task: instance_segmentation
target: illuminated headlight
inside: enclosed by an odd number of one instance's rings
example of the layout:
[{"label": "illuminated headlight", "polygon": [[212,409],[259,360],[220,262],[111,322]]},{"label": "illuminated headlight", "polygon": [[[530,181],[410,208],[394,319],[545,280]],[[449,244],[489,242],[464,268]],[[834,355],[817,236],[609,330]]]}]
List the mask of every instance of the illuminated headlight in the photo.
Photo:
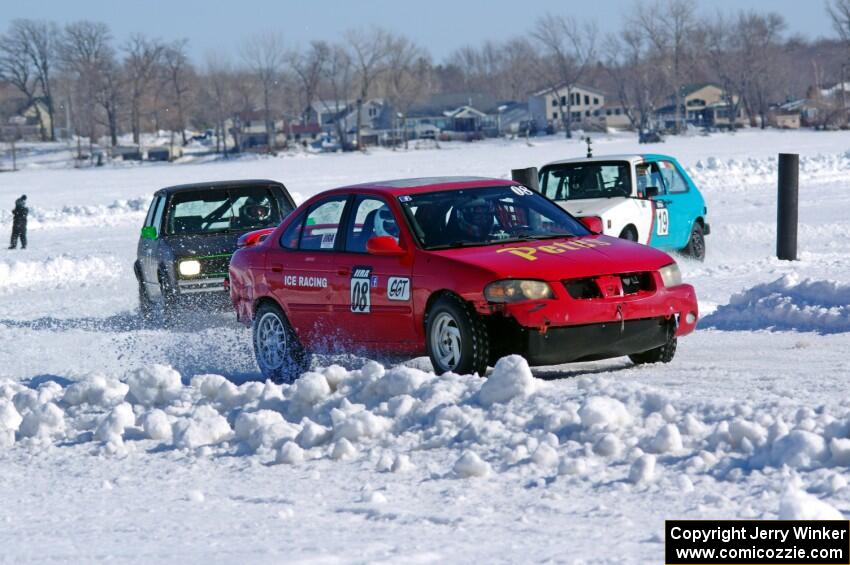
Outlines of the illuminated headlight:
[{"label": "illuminated headlight", "polygon": [[545,282],[533,280],[502,280],[491,283],[485,288],[484,293],[486,298],[489,302],[500,303],[508,303],[526,300],[533,300],[550,299],[554,297],[551,287]]},{"label": "illuminated headlight", "polygon": [[189,277],[190,276],[196,276],[200,274],[201,270],[201,266],[199,261],[195,260],[184,260],[179,262],[178,269],[180,275]]},{"label": "illuminated headlight", "polygon": [[660,269],[659,272],[665,287],[670,287],[677,286],[682,284],[682,278],[680,270],[675,262]]}]

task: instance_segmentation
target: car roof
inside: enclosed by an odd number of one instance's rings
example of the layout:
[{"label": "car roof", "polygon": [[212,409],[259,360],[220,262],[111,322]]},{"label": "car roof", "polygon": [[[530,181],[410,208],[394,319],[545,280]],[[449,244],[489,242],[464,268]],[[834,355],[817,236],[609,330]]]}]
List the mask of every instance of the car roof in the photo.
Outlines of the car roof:
[{"label": "car roof", "polygon": [[177,185],[161,188],[157,192],[173,193],[187,191],[195,191],[207,189],[211,190],[232,187],[236,186],[241,187],[266,187],[270,185],[275,185],[283,187],[283,184],[277,181],[266,179],[239,179],[232,180],[201,182]]},{"label": "car roof", "polygon": [[590,162],[621,161],[627,161],[633,164],[639,163],[649,159],[674,159],[666,155],[654,154],[616,154],[614,155],[602,155],[591,157],[582,157],[559,160],[548,163],[543,167],[548,166],[564,164]]},{"label": "car roof", "polygon": [[499,186],[507,186],[519,184],[515,180],[469,176],[443,176],[441,177],[430,177],[412,178],[376,181],[336,188],[327,192],[366,192],[381,193],[393,196],[448,190],[453,190]]}]

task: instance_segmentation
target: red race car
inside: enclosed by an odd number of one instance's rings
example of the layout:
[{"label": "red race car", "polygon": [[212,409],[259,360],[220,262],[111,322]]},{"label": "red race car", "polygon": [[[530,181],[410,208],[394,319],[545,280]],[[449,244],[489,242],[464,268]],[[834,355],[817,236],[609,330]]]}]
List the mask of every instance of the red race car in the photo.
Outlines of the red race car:
[{"label": "red race car", "polygon": [[452,177],[397,180],[344,187],[318,194],[293,211],[280,226],[244,235],[230,263],[230,294],[240,322],[253,325],[253,342],[258,365],[267,378],[291,382],[307,368],[309,352],[357,351],[408,356],[428,354],[436,372],[480,373],[501,356],[517,353],[535,366],[629,355],[635,363],[670,362],[676,350],[677,337],[693,332],[699,314],[694,287],[683,283],[677,264],[666,252],[600,234],[597,218],[586,218],[587,226],[540,194],[514,182],[500,179]]}]

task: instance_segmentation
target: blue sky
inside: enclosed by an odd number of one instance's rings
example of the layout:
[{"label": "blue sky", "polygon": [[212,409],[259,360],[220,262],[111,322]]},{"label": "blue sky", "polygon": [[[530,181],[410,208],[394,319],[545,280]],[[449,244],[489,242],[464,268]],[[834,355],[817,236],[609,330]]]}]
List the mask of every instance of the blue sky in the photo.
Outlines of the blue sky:
[{"label": "blue sky", "polygon": [[[119,41],[135,31],[166,39],[189,38],[193,58],[201,62],[209,51],[237,51],[241,40],[253,33],[270,29],[279,30],[293,47],[313,39],[334,40],[350,27],[378,25],[407,35],[429,49],[437,61],[465,44],[477,44],[487,39],[495,40],[527,32],[537,17],[546,12],[571,14],[578,18],[594,19],[603,32],[621,29],[623,16],[633,5],[633,0],[481,0],[467,1],[429,0],[412,2],[408,0],[313,1],[267,0],[25,0],[4,0],[0,13],[0,29],[5,29],[9,21],[16,18],[52,19],[61,23],[83,19],[99,20],[109,24]],[[810,38],[832,36],[833,32],[822,0],[715,0],[710,2],[699,1],[703,13],[728,12],[744,9],[775,10],[786,16],[790,33],[799,33]]]}]

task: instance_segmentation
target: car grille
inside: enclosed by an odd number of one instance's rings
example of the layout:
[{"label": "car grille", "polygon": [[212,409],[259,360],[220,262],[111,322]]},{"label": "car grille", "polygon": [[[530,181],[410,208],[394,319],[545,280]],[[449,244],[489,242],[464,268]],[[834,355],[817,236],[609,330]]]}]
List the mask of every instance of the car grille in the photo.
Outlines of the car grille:
[{"label": "car grille", "polygon": [[569,295],[574,299],[593,299],[636,295],[642,292],[650,293],[655,290],[654,280],[650,272],[640,272],[615,275],[563,280],[562,282]]},{"label": "car grille", "polygon": [[218,278],[227,276],[228,273],[231,254],[220,254],[218,255],[214,255],[195,258],[201,263],[201,278]]}]

